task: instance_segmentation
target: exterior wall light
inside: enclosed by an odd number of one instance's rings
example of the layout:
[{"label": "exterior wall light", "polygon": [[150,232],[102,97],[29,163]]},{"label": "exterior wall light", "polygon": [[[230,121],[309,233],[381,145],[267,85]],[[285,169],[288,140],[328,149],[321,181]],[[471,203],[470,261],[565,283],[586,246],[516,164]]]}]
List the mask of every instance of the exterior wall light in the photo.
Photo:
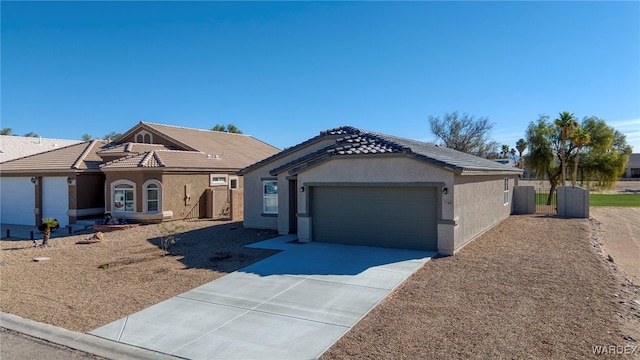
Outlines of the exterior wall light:
[{"label": "exterior wall light", "polygon": [[303,186],[300,187],[300,192],[304,192],[305,191],[305,187]]},{"label": "exterior wall light", "polygon": [[442,191],[442,192],[445,196],[448,192],[448,188],[446,187],[444,187]]}]

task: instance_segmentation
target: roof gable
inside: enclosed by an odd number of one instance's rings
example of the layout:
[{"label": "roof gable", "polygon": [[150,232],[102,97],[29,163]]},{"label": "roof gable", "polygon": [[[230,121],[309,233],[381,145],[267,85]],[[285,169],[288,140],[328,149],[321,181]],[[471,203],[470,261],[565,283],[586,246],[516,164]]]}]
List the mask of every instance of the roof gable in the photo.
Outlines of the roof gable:
[{"label": "roof gable", "polygon": [[[191,161],[185,168],[189,168],[193,165],[204,166],[210,169],[214,162],[201,161],[215,159],[218,166],[227,169],[240,169],[277,153],[279,149],[248,135],[190,128],[145,122],[141,122],[117,139],[121,146],[125,140],[135,141],[135,135],[142,130],[153,134],[152,143],[157,144],[163,144],[165,149],[174,149],[179,151],[175,154],[151,148],[145,149],[147,151],[156,151],[168,159],[180,158]],[[193,155],[178,154],[180,151],[191,153]],[[143,144],[139,144],[138,150],[144,150]],[[203,154],[202,156],[194,154]],[[179,167],[180,163],[175,166]]]},{"label": "roof gable", "polygon": [[346,126],[339,128],[325,131],[320,134],[345,135],[337,139],[335,143],[312,154],[306,154],[291,162],[274,169],[270,173],[274,175],[286,170],[293,174],[332,158],[339,157],[377,155],[401,154],[462,174],[484,173],[489,172],[494,173],[498,172],[520,174],[522,170],[486,159],[429,143],[392,136]]}]

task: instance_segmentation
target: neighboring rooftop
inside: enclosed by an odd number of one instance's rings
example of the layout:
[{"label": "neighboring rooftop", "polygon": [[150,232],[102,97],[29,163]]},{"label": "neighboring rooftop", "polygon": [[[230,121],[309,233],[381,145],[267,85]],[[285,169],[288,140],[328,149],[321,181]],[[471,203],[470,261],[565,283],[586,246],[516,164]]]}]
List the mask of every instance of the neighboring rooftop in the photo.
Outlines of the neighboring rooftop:
[{"label": "neighboring rooftop", "polygon": [[72,140],[56,139],[36,137],[29,137],[6,135],[0,135],[0,162],[3,162],[27,156],[52,150],[74,144],[83,142],[79,140]]},{"label": "neighboring rooftop", "polygon": [[102,160],[96,153],[108,142],[103,140],[92,140],[50,150],[45,152],[3,162],[0,166],[1,172],[22,172],[37,169],[40,171],[82,170],[98,170]]}]

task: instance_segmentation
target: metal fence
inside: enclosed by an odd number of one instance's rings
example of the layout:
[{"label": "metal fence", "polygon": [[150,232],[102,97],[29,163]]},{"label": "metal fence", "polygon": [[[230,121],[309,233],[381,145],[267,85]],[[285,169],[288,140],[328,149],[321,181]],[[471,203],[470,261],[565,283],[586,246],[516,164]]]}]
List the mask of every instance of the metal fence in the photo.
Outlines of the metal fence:
[{"label": "metal fence", "polygon": [[536,214],[557,215],[558,213],[557,190],[554,190],[550,198],[549,199],[550,189],[538,188],[535,191]]}]

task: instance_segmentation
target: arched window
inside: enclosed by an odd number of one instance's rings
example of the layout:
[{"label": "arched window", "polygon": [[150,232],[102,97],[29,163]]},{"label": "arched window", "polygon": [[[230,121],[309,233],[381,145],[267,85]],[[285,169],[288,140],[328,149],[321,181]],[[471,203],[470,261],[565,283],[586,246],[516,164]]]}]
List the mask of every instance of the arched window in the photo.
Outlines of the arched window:
[{"label": "arched window", "polygon": [[144,212],[150,212],[150,213],[162,211],[162,187],[161,183],[157,180],[149,180],[143,184],[143,196]]},{"label": "arched window", "polygon": [[142,130],[136,134],[135,137],[135,142],[138,143],[149,143],[149,144],[153,143],[153,138],[152,134],[145,130]]},{"label": "arched window", "polygon": [[113,183],[113,208],[112,206],[113,211],[127,211],[131,212],[135,211],[135,185],[133,182],[125,180],[120,180]]}]

